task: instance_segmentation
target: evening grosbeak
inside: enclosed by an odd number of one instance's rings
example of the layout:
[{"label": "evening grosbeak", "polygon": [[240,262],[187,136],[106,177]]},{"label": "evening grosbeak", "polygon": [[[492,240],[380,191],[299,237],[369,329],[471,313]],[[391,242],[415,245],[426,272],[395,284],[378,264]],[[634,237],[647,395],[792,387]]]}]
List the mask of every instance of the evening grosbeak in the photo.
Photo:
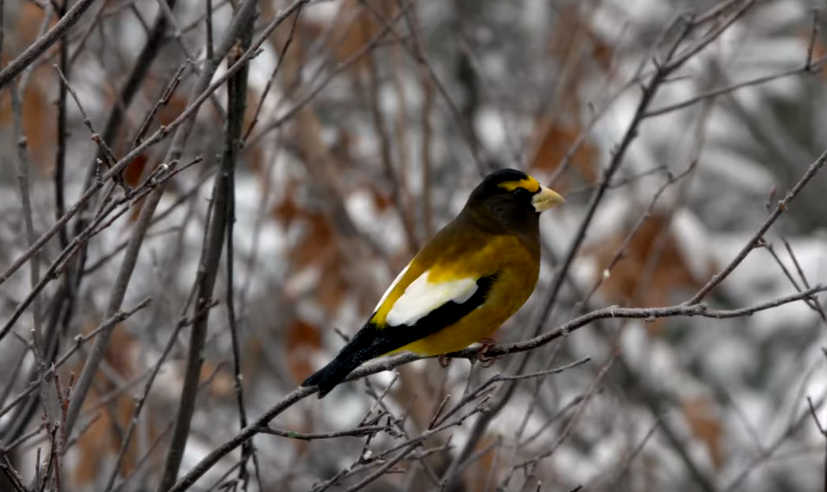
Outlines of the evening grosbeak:
[{"label": "evening grosbeak", "polygon": [[423,355],[440,355],[460,350],[487,337],[518,310],[530,296],[538,279],[540,263],[539,214],[565,201],[559,194],[541,185],[533,178],[518,170],[502,169],[490,174],[474,189],[460,214],[433,237],[399,274],[384,294],[367,322],[330,363],[304,381],[303,386],[318,386],[319,398],[324,397],[352,371],[364,362],[379,356],[400,351],[409,351]]}]

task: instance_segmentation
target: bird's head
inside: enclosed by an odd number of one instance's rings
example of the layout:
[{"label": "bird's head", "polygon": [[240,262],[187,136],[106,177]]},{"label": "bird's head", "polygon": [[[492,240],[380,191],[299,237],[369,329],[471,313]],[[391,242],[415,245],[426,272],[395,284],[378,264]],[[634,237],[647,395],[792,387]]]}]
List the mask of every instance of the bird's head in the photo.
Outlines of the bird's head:
[{"label": "bird's head", "polygon": [[501,169],[490,174],[479,184],[471,194],[465,208],[482,213],[483,210],[498,222],[505,225],[526,221],[536,221],[538,214],[564,202],[563,197],[554,191],[539,184],[537,180],[521,171],[510,169]]}]

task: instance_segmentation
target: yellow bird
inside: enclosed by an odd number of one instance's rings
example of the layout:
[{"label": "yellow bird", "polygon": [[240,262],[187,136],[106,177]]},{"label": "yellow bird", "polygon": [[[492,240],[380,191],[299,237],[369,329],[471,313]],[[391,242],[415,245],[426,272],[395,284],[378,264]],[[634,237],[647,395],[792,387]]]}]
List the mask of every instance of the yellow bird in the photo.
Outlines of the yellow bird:
[{"label": "yellow bird", "polygon": [[460,350],[489,336],[520,308],[533,292],[538,278],[540,266],[539,214],[565,201],[559,194],[539,184],[537,180],[518,170],[505,169],[492,172],[474,189],[460,214],[433,237],[399,274],[382,297],[369,320],[330,363],[304,381],[303,386],[318,386],[319,398],[323,397],[363,362],[394,352],[409,351],[423,355],[438,355]]}]

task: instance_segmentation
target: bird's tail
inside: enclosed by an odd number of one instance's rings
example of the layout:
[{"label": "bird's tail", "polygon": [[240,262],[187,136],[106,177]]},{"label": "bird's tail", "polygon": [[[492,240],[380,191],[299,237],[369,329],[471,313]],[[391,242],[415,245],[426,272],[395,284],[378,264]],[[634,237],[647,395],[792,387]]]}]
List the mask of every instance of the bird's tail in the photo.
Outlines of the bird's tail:
[{"label": "bird's tail", "polygon": [[318,394],[320,399],[330,392],[333,388],[339,384],[355,369],[364,362],[384,354],[378,344],[373,343],[373,337],[366,336],[361,331],[352,339],[330,363],[306,379],[301,385],[306,387],[317,386],[319,390]]}]

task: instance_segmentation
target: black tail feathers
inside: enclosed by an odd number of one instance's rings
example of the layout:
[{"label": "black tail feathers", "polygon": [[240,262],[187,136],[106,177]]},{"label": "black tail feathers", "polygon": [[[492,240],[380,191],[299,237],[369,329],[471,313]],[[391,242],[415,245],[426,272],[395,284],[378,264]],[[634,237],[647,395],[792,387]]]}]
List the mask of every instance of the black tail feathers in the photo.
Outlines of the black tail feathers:
[{"label": "black tail feathers", "polygon": [[327,395],[331,390],[345,379],[354,369],[360,365],[362,361],[354,358],[352,355],[343,358],[341,354],[324,367],[306,379],[301,386],[318,386],[320,399]]},{"label": "black tail feathers", "polygon": [[317,386],[319,390],[318,394],[320,399],[329,393],[333,388],[339,384],[355,369],[364,362],[379,356],[390,350],[384,347],[385,343],[381,336],[378,337],[374,327],[368,325],[358,332],[353,338],[330,363],[303,381],[302,386]]}]

